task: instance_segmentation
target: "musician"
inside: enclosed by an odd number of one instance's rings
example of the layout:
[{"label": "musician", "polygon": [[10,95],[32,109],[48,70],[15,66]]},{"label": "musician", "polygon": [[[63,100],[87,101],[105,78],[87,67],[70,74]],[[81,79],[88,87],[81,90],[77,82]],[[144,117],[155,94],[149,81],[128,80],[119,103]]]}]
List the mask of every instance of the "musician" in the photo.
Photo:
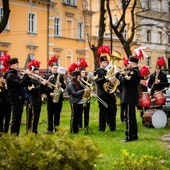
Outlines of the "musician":
[{"label": "musician", "polygon": [[[62,91],[61,94],[59,96],[59,100],[57,101],[55,101],[56,92],[54,87],[50,88],[51,87],[47,87],[46,92],[45,92],[47,96],[47,108],[48,122],[47,133],[51,134],[53,131],[57,131],[57,128],[60,124],[60,119],[61,111],[63,106],[63,102],[64,98],[63,99],[63,95]],[[46,74],[45,75],[45,79],[46,79],[50,82],[55,85],[59,88],[60,87],[65,90],[66,86],[63,75],[58,73],[58,58],[55,56],[53,56],[48,62],[48,66],[52,67],[51,68],[50,72]]]},{"label": "musician", "polygon": [[21,119],[23,110],[24,103],[25,99],[24,86],[26,86],[29,80],[28,74],[29,70],[26,70],[25,74],[23,75],[22,80],[18,75],[19,67],[19,63],[18,58],[11,58],[9,61],[10,68],[9,69],[4,75],[6,79],[7,87],[9,91],[9,99],[11,107],[12,113],[11,131],[11,134],[14,135],[19,136],[20,130]]},{"label": "musician", "polygon": [[80,84],[80,71],[74,71],[71,73],[71,77],[72,77],[70,82],[68,84],[68,88],[67,86],[68,93],[70,97],[71,116],[70,125],[70,127],[71,133],[75,133],[75,134],[79,132],[78,122],[79,114],[81,114],[83,110],[83,106],[82,104],[78,104],[80,100],[81,100],[84,93],[88,92],[88,89],[82,89],[82,86]]},{"label": "musician", "polygon": [[[122,100],[122,83],[121,81],[117,88],[118,89],[120,93],[119,98],[120,96],[120,119],[123,124],[124,122],[125,124],[126,120],[125,112],[126,114],[125,109],[126,109],[125,104],[121,102]],[[128,63],[128,59],[123,58],[123,62],[124,68],[122,73],[125,74],[127,74],[127,70],[128,72],[127,67]]]},{"label": "musician", "polygon": [[[82,128],[82,116],[84,113],[84,126],[85,128],[88,127],[89,123],[89,116],[90,106],[90,102],[88,98],[86,98],[86,96],[89,97],[90,93],[86,94],[85,92],[85,95],[82,97],[85,97],[87,101],[83,104],[83,112],[79,114],[79,128]],[[83,68],[78,69],[80,70],[80,74],[81,78],[82,79],[88,83],[87,77],[86,76],[86,72],[85,68],[81,67]],[[86,84],[82,82],[84,85],[84,86],[88,86]]]},{"label": "musician", "polygon": [[103,87],[104,83],[105,83],[108,81],[105,77],[107,73],[107,72],[105,69],[108,64],[108,60],[107,58],[108,56],[104,54],[103,56],[103,53],[100,57],[100,63],[101,67],[96,69],[94,72],[95,77],[95,82],[97,86],[97,93],[98,97],[102,99],[104,102],[108,104],[108,107],[105,107],[102,103],[98,102],[99,106],[99,131],[104,132],[106,129],[106,124],[108,124],[111,132],[116,130],[116,111],[117,113],[116,100],[115,93],[111,93],[111,94],[106,92]]},{"label": "musician", "polygon": [[6,81],[3,76],[4,75],[0,75],[0,106],[1,110],[0,117],[0,135],[1,137],[2,133],[8,133],[10,121],[11,113],[11,108],[9,100],[8,89],[7,91]]},{"label": "musician", "polygon": [[165,63],[165,61],[163,57],[159,59],[158,60],[156,64],[155,72],[154,73],[150,75],[148,83],[148,87],[151,88],[151,96],[156,92],[163,90],[165,87],[169,87],[168,82],[166,75],[167,74],[164,74],[161,70],[162,66],[163,67]]},{"label": "musician", "polygon": [[[142,95],[143,92],[148,92],[148,88],[147,84],[150,73],[149,69],[145,66],[144,66],[140,68],[140,75],[141,75],[139,87],[138,88],[139,96]],[[143,119],[144,113],[148,108],[148,107],[141,106],[137,105],[137,107],[140,111],[140,115],[142,119],[142,124],[145,125],[144,118]]]},{"label": "musician", "polygon": [[27,120],[27,125],[28,125],[27,129],[31,132],[35,134],[38,134],[38,126],[40,115],[42,103],[41,94],[43,94],[45,92],[45,88],[43,84],[36,78],[36,74],[38,77],[39,73],[40,62],[36,60],[32,60],[29,64],[28,62],[28,70],[29,68],[31,72],[30,75],[32,77],[28,85],[29,97],[29,101],[31,109],[30,108],[28,113]]}]

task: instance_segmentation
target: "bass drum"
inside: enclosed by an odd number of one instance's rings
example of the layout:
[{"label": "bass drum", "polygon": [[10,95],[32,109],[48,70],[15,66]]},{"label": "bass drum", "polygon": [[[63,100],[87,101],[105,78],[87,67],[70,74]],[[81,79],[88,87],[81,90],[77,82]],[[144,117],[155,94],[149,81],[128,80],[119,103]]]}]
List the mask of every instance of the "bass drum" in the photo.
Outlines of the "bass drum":
[{"label": "bass drum", "polygon": [[145,115],[143,117],[143,121],[145,125],[153,125],[153,127],[158,128],[156,129],[163,128],[166,126],[167,122],[167,117],[166,113],[161,110],[149,109],[147,111],[146,109]]}]

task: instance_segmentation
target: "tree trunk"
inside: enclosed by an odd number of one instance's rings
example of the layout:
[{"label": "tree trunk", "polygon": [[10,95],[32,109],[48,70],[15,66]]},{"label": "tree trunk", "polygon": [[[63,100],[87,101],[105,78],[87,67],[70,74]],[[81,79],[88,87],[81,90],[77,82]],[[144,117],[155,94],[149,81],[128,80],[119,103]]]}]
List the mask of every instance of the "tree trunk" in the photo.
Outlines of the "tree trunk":
[{"label": "tree trunk", "polygon": [[9,0],[2,0],[3,8],[3,15],[2,19],[0,23],[0,33],[4,30],[8,22],[9,17],[10,13],[9,4]]}]

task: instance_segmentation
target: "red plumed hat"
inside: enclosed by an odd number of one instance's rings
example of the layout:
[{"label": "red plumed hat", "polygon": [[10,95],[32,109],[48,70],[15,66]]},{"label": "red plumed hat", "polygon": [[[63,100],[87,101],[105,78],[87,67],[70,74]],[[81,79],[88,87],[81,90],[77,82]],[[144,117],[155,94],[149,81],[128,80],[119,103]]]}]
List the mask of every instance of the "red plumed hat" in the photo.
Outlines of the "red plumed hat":
[{"label": "red plumed hat", "polygon": [[109,46],[103,45],[104,46],[100,46],[97,51],[98,56],[99,55],[103,55],[108,54],[109,55],[111,53],[110,48]]},{"label": "red plumed hat", "polygon": [[143,66],[142,68],[141,66],[140,72],[141,76],[146,76],[150,74],[150,73],[149,69],[145,66]]},{"label": "red plumed hat", "polygon": [[127,67],[128,63],[129,60],[125,58],[123,58],[123,63],[125,67],[126,65]]},{"label": "red plumed hat", "polygon": [[38,61],[34,59],[32,60],[30,60],[32,61],[28,63],[27,68],[29,69],[33,68],[33,70],[31,71],[38,69],[39,69],[41,63]]},{"label": "red plumed hat", "polygon": [[87,68],[88,66],[87,61],[86,63],[85,59],[81,59],[78,65],[78,68]]},{"label": "red plumed hat", "polygon": [[156,65],[157,63],[157,67],[158,65],[160,67],[165,65],[165,62],[164,57],[162,57],[157,61]]},{"label": "red plumed hat", "polygon": [[0,61],[3,67],[1,71],[3,73],[7,71],[9,69],[10,65],[9,66],[10,54],[9,56],[5,50],[3,53],[3,56],[0,56]]},{"label": "red plumed hat", "polygon": [[55,55],[48,61],[48,66],[50,66],[57,65],[58,59]]},{"label": "red plumed hat", "polygon": [[70,65],[68,70],[69,74],[70,74],[78,68],[78,65],[75,63],[74,63]]}]

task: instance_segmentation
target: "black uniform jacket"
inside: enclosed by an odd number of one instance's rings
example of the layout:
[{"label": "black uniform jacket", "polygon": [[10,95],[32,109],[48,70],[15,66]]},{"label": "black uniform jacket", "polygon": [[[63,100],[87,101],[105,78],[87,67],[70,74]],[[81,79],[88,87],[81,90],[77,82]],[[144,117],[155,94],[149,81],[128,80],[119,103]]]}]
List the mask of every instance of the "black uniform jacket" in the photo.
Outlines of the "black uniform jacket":
[{"label": "black uniform jacket", "polygon": [[[165,74],[161,71],[158,76],[158,79],[161,81],[157,84],[156,84],[153,83],[155,82],[156,74],[156,73],[151,74],[149,79],[148,86],[150,88],[152,87],[152,89],[152,93],[151,91],[152,95],[154,91],[159,91],[165,88],[165,87],[169,87],[168,81],[166,75],[167,74]],[[154,84],[154,85],[153,88],[152,85],[153,85]]]},{"label": "black uniform jacket", "polygon": [[4,86],[0,86],[0,106],[9,106],[10,108],[9,98],[8,91]]},{"label": "black uniform jacket", "polygon": [[[50,77],[51,76],[55,76],[53,77],[49,80],[52,84],[56,85],[55,84],[57,80],[58,73],[56,74],[55,75],[50,72],[46,74],[45,73],[44,78],[48,80]],[[50,102],[52,102],[53,99],[49,94],[54,92],[54,88],[47,87],[45,93],[47,96],[47,100]],[[66,84],[64,82],[64,78],[62,74],[60,74],[59,81],[61,84],[61,88],[65,89],[66,88]],[[59,100],[63,100],[63,93],[61,93],[60,98]]]},{"label": "black uniform jacket", "polygon": [[45,91],[45,87],[38,81],[33,79],[31,79],[28,87],[29,93],[30,94],[29,99],[31,105],[41,106],[42,104],[41,93],[42,95]]},{"label": "black uniform jacket", "polygon": [[112,100],[115,104],[116,102],[115,95],[114,93],[110,94],[106,92],[105,91],[103,87],[103,84],[107,82],[106,78],[105,80],[105,76],[107,73],[107,71],[101,68],[99,68],[95,70],[94,75],[94,76],[98,76],[97,77],[95,80],[95,81],[97,85],[97,93],[98,97],[99,97],[104,100],[106,101],[107,100]]},{"label": "black uniform jacket", "polygon": [[118,73],[117,72],[116,76],[122,83],[122,103],[124,103],[132,105],[137,105],[138,101],[138,96],[139,98],[138,92],[138,88],[140,81],[140,74],[139,69],[140,68],[136,67],[132,69],[131,69],[127,75],[122,74]]},{"label": "black uniform jacket", "polygon": [[26,86],[29,80],[29,78],[27,74],[24,74],[22,79],[21,80],[19,76],[17,76],[17,70],[15,70],[11,68],[6,73],[6,75],[5,73],[6,81],[9,92],[10,103],[13,105],[14,104],[21,104],[19,103],[23,104],[25,100],[25,97],[24,86]]}]

